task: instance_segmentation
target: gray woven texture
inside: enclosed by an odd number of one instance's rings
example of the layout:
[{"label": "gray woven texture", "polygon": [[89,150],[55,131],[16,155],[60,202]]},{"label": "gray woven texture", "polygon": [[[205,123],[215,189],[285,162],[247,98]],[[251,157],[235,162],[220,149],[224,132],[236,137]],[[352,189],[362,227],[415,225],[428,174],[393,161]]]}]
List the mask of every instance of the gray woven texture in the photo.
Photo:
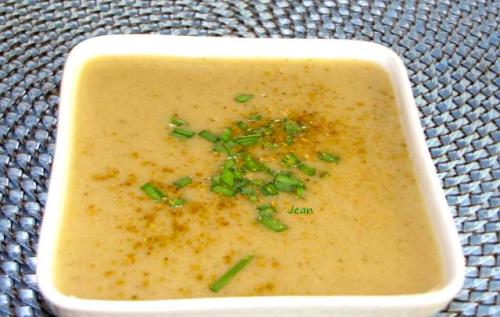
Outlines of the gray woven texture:
[{"label": "gray woven texture", "polygon": [[462,290],[450,305],[436,316],[500,316],[500,245],[499,241],[500,169],[498,154],[500,137],[499,92],[499,1],[360,1],[356,2],[342,1],[173,1],[168,2],[120,1],[26,1],[0,0],[0,312],[0,316],[49,316],[38,292],[34,273],[39,226],[42,218],[54,148],[60,78],[63,64],[69,50],[78,43],[90,37],[106,34],[131,33],[151,33],[212,36],[325,38],[358,39],[378,42],[393,49],[402,57],[409,70],[414,93],[434,162],[439,172],[467,259],[466,281]]}]

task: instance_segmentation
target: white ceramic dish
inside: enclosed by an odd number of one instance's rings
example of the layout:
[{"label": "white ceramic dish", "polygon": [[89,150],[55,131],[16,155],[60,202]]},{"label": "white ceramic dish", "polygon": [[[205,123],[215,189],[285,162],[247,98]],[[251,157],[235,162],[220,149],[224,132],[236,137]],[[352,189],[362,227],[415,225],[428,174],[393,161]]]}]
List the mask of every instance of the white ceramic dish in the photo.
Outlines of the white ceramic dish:
[{"label": "white ceramic dish", "polygon": [[[60,316],[231,316],[292,316],[365,317],[369,316],[400,317],[409,316],[414,317],[427,316],[437,311],[448,303],[461,287],[464,273],[464,261],[456,230],[427,147],[405,67],[397,55],[387,48],[374,43],[342,40],[305,40],[216,38],[182,37],[150,35],[120,35],[93,38],[80,44],[72,50],[65,65],[62,82],[56,150],[53,165],[49,193],[40,236],[37,273],[40,290],[54,312]],[[426,201],[427,211],[437,239],[445,276],[440,288],[424,293],[410,295],[386,296],[276,296],[186,299],[143,301],[114,301],[81,299],[64,295],[54,286],[54,254],[63,212],[61,198],[68,181],[66,176],[70,157],[70,145],[74,119],[75,85],[83,65],[91,58],[104,55],[136,55],[259,58],[291,58],[354,59],[371,61],[381,65],[390,75],[400,109],[402,123],[422,193]]]}]

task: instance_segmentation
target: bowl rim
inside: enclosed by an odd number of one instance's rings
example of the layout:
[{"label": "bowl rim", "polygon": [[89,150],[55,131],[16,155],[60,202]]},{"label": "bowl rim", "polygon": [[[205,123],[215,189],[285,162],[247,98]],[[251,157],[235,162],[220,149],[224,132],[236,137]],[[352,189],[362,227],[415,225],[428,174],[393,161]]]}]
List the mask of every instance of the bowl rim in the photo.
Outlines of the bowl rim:
[{"label": "bowl rim", "polygon": [[[53,306],[61,309],[92,312],[166,312],[203,311],[209,309],[229,310],[242,309],[310,307],[349,308],[360,310],[384,307],[390,309],[429,307],[442,307],[459,291],[464,280],[464,259],[457,232],[427,146],[405,66],[396,53],[380,44],[354,40],[318,39],[255,39],[149,35],[105,35],[85,40],[72,49],[65,64],[62,77],[56,143],[47,201],[42,222],[37,257],[37,276],[39,288],[45,299]],[[402,112],[406,140],[413,153],[413,165],[421,164],[417,179],[431,197],[423,197],[431,207],[433,215],[428,214],[438,245],[446,280],[440,287],[424,293],[397,295],[270,296],[203,298],[128,301],[129,300],[105,300],[83,299],[65,295],[56,288],[53,277],[54,258],[62,214],[63,189],[66,181],[65,172],[71,159],[70,144],[75,83],[83,66],[89,59],[105,55],[141,55],[228,58],[277,58],[302,59],[306,58],[321,59],[357,59],[369,61],[379,64],[390,73],[392,83],[398,98],[398,106]]]}]

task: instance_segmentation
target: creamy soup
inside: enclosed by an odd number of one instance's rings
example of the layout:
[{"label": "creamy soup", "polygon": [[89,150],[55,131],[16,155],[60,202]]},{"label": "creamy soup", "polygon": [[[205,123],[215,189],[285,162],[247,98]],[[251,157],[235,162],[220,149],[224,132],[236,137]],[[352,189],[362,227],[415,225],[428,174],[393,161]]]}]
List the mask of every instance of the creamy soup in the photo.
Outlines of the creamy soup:
[{"label": "creamy soup", "polygon": [[438,286],[442,280],[440,259],[405,141],[393,90],[388,74],[376,64],[353,60],[275,60],[139,57],[97,57],[84,65],[77,84],[68,187],[64,199],[64,215],[57,249],[55,274],[57,287],[65,294],[82,298],[139,300],[223,296],[285,295],[378,295],[426,292]]}]

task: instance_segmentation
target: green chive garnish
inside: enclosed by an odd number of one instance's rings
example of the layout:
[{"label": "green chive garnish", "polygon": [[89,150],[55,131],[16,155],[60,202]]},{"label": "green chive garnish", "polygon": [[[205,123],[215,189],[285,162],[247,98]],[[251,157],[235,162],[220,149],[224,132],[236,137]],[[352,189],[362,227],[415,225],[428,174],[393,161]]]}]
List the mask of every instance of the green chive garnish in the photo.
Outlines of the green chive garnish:
[{"label": "green chive garnish", "polygon": [[260,121],[262,118],[262,116],[258,114],[252,114],[254,115],[250,115],[246,118],[248,118],[248,120],[253,121]]},{"label": "green chive garnish", "polygon": [[257,221],[269,229],[275,232],[280,232],[284,231],[288,229],[288,226],[284,224],[280,221],[278,219],[274,218],[275,213],[276,215],[276,210],[270,205],[264,205],[257,207],[259,215]]},{"label": "green chive garnish", "polygon": [[247,102],[254,97],[253,95],[249,94],[242,94],[235,97],[234,100],[240,103],[245,103]]},{"label": "green chive garnish", "polygon": [[[238,169],[233,169],[233,171],[234,179],[239,181],[242,180],[243,172]],[[236,184],[235,185],[236,187]]]},{"label": "green chive garnish", "polygon": [[299,163],[297,166],[302,172],[309,176],[311,176],[315,175],[316,171],[315,168],[312,167],[307,165],[304,163]]},{"label": "green chive garnish", "polygon": [[262,193],[266,196],[270,196],[277,195],[279,192],[275,185],[271,182],[264,184],[260,189]]},{"label": "green chive garnish", "polygon": [[299,134],[302,130],[303,129],[299,124],[292,120],[288,119],[287,118],[284,122],[284,128],[287,134],[294,135]]},{"label": "green chive garnish", "polygon": [[[222,194],[222,195],[230,197],[230,196],[234,196],[236,193],[235,189],[230,186],[229,186],[224,182],[222,182],[222,180],[220,176],[214,176],[216,177],[212,177],[211,182],[212,182],[211,186],[211,190],[216,193]],[[227,178],[226,180],[224,181],[229,182]]]},{"label": "green chive garnish", "polygon": [[244,168],[252,172],[265,171],[267,168],[260,162],[256,160],[251,156],[249,155],[245,155],[244,160]]},{"label": "green chive garnish", "polygon": [[291,192],[295,191],[296,187],[296,186],[284,183],[276,182],[275,180],[274,184],[276,188],[280,191],[287,192]]},{"label": "green chive garnish", "polygon": [[274,181],[274,185],[279,191],[288,192],[296,192],[297,188],[300,187],[304,187],[304,184],[298,178],[294,177],[291,173],[287,172],[280,172],[275,175]]},{"label": "green chive garnish", "polygon": [[254,202],[258,199],[257,198],[256,192],[254,188],[248,185],[243,187],[240,190],[241,194],[245,195],[250,201]]},{"label": "green chive garnish", "polygon": [[198,133],[199,136],[213,143],[217,142],[218,138],[216,135],[206,130],[202,130],[202,131]]},{"label": "green chive garnish", "polygon": [[275,232],[280,232],[284,231],[288,229],[288,226],[284,224],[280,221],[279,220],[272,217],[262,217],[257,221],[269,229]]},{"label": "green chive garnish", "polygon": [[250,181],[246,179],[241,177],[242,176],[240,172],[236,170],[234,172],[235,178],[235,182],[234,187],[238,189],[243,189],[241,188],[245,187],[250,184]]},{"label": "green chive garnish", "polygon": [[185,202],[185,200],[181,198],[176,198],[172,199],[169,199],[168,202],[170,206],[175,208],[177,207],[181,207]]},{"label": "green chive garnish", "polygon": [[276,213],[276,212],[275,208],[268,204],[266,204],[264,205],[258,206],[257,208],[259,215],[259,217],[271,217],[275,215]]},{"label": "green chive garnish", "polygon": [[224,142],[226,142],[230,140],[232,135],[232,130],[229,128],[225,128],[227,129],[224,129],[220,136],[220,139]]},{"label": "green chive garnish", "polygon": [[[213,150],[227,155],[227,159],[221,167],[220,172],[211,178],[211,191],[224,196],[230,197],[241,195],[254,203],[264,196],[274,196],[284,192],[290,193],[300,198],[304,197],[306,190],[305,183],[289,169],[296,168],[306,175],[325,177],[329,172],[322,170],[317,171],[314,167],[303,162],[293,153],[285,154],[281,159],[282,166],[288,170],[274,171],[248,152],[250,146],[257,145],[262,149],[267,149],[271,150],[285,145],[292,146],[296,139],[307,132],[306,127],[299,122],[286,118],[265,119],[259,114],[254,113],[232,123],[231,127],[226,127],[219,136],[207,130],[202,130],[198,135],[213,144]],[[281,232],[287,230],[288,226],[276,218],[276,209],[271,205],[262,205],[257,207],[258,213],[257,222],[275,232]],[[151,199],[167,203],[172,207],[182,207],[186,201],[182,198],[168,198],[162,191],[149,182],[140,187]],[[196,135],[185,121],[173,116],[170,120],[173,136],[184,139],[188,139]],[[240,270],[254,257],[248,256],[239,262],[209,288],[216,293]],[[339,155],[326,152],[318,152],[319,159],[331,163],[338,163],[340,159]],[[185,176],[173,182],[177,189],[187,186],[194,181],[189,177]],[[233,98],[236,102],[245,103],[255,97],[250,94],[242,94]],[[261,172],[264,178],[258,179],[253,179],[253,172]],[[277,130],[280,135],[276,136]]]},{"label": "green chive garnish", "polygon": [[195,134],[195,132],[186,129],[180,128],[176,128],[170,133],[174,136],[183,139],[188,139],[194,136]]},{"label": "green chive garnish", "polygon": [[319,152],[318,155],[319,159],[330,163],[338,163],[340,160],[340,156],[338,155],[325,152]]},{"label": "green chive garnish", "polygon": [[217,142],[216,142],[214,146],[213,150],[220,153],[224,153],[230,157],[234,155],[234,154],[231,149],[228,145],[227,143]]},{"label": "green chive garnish", "polygon": [[228,159],[224,162],[223,169],[232,169],[234,168],[236,163],[234,159],[228,158],[230,159]]},{"label": "green chive garnish", "polygon": [[224,169],[220,177],[220,180],[228,186],[231,187],[235,186],[234,185],[234,174],[231,170],[227,169]]},{"label": "green chive garnish", "polygon": [[172,183],[178,188],[178,189],[186,186],[192,183],[192,181],[191,177],[186,176],[179,179]]},{"label": "green chive garnish", "polygon": [[235,195],[236,193],[233,189],[223,185],[215,185],[217,186],[213,186],[211,189],[213,192],[222,194],[222,195],[230,197]]},{"label": "green chive garnish", "polygon": [[236,121],[236,124],[240,130],[241,130],[245,132],[249,132],[251,130],[247,123],[246,123],[242,121],[238,121],[237,123]]},{"label": "green chive garnish", "polygon": [[170,120],[170,123],[173,125],[179,127],[177,126],[181,126],[187,123],[185,121],[180,119],[176,117],[172,117]]},{"label": "green chive garnish", "polygon": [[248,255],[242,259],[238,262],[223,275],[214,283],[209,287],[211,291],[216,292],[218,292],[223,287],[239,272],[246,266],[247,266],[254,256],[252,255]]},{"label": "green chive garnish", "polygon": [[281,160],[284,166],[289,167],[295,167],[299,162],[299,161],[296,155],[292,153],[288,153]]},{"label": "green chive garnish", "polygon": [[304,195],[305,191],[305,187],[303,186],[298,186],[295,191],[295,195],[300,198],[302,198]]},{"label": "green chive garnish", "polygon": [[302,183],[301,181],[291,175],[282,173],[278,173],[275,179],[276,183],[277,182],[295,186],[301,185]]},{"label": "green chive garnish", "polygon": [[154,200],[159,201],[166,199],[166,195],[159,189],[154,185],[150,183],[146,183],[140,187],[141,190]]},{"label": "green chive garnish", "polygon": [[254,135],[249,135],[237,137],[234,141],[238,144],[245,146],[249,146],[257,144],[260,136],[258,135],[252,134]]}]

